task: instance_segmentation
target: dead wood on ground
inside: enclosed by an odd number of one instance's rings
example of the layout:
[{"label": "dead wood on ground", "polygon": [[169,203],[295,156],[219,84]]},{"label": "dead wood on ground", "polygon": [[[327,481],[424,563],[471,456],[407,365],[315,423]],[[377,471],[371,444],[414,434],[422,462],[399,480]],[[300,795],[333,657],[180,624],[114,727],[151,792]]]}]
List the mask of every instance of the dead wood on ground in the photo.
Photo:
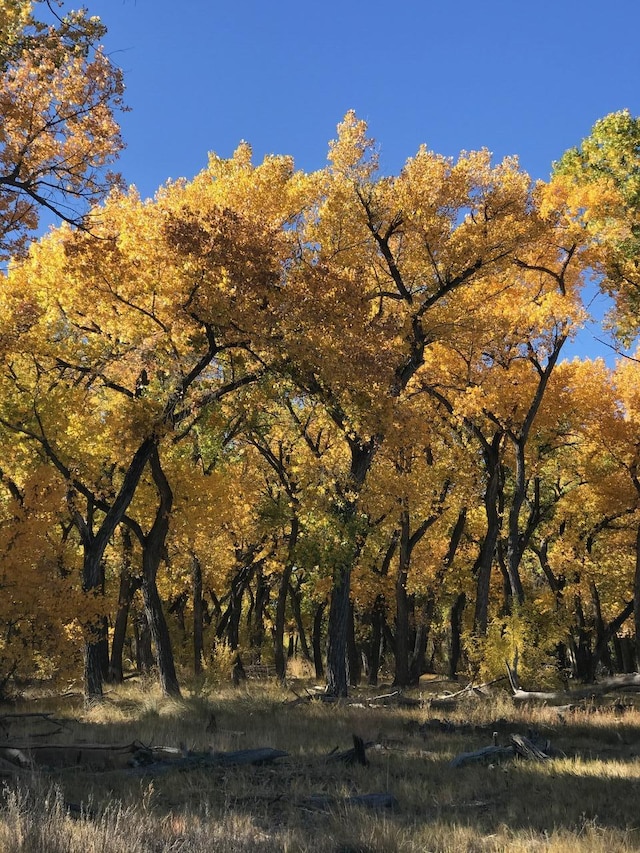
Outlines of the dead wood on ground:
[{"label": "dead wood on ground", "polygon": [[531,733],[529,737],[517,734],[510,735],[509,744],[503,746],[497,745],[495,736],[493,744],[471,752],[462,753],[456,756],[451,760],[450,765],[456,768],[475,763],[491,763],[497,760],[518,758],[537,761],[549,761],[555,754],[547,740],[542,745],[537,737]]}]

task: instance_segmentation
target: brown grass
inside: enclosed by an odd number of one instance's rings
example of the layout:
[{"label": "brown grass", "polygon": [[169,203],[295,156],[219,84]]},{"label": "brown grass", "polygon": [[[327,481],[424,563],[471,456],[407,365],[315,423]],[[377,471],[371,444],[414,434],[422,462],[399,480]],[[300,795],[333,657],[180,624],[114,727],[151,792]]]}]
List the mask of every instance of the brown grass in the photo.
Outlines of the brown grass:
[{"label": "brown grass", "polygon": [[[66,719],[69,727],[54,740],[120,743],[136,739],[148,744],[226,751],[263,745],[286,750],[289,757],[262,767],[207,768],[139,778],[119,772],[99,773],[80,767],[48,773],[40,772],[5,781],[0,812],[0,852],[92,853],[170,851],[397,851],[557,851],[563,853],[578,851],[630,851],[640,849],[640,712],[633,707],[621,709],[606,703],[560,714],[552,708],[516,708],[505,693],[497,692],[492,699],[469,699],[447,714],[433,710],[366,705],[370,691],[359,692],[360,704],[283,704],[293,696],[270,683],[253,683],[246,687],[189,696],[182,701],[164,700],[154,688],[128,685],[112,692],[102,705],[85,713],[79,700],[68,699],[38,703],[37,710],[49,710]],[[510,761],[499,764],[451,768],[452,756],[490,744],[493,729],[504,743],[511,731],[525,733],[533,727],[565,754],[549,762]],[[370,766],[364,767],[326,761],[332,748],[348,749],[354,733],[377,744],[368,751]],[[343,797],[374,792],[391,792],[399,804],[396,809],[377,812],[340,802]],[[6,724],[9,741],[36,735],[33,721]],[[329,810],[319,810],[307,798],[322,794],[333,798]],[[211,713],[216,717],[217,731],[206,732]],[[84,809],[82,814],[69,814],[69,802]],[[446,716],[451,725],[440,727],[432,721]],[[31,705],[6,710],[35,710]]]}]

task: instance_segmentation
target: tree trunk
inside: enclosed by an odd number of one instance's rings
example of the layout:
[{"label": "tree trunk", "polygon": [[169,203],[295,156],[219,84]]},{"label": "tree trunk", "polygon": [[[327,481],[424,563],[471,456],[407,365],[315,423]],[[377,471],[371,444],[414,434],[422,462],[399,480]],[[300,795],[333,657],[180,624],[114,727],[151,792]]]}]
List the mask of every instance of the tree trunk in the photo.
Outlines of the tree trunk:
[{"label": "tree trunk", "polygon": [[[447,572],[451,567],[461,540],[466,524],[467,511],[466,507],[462,507],[452,531],[447,552],[436,573],[433,587],[429,589],[422,610],[419,624],[416,629],[413,655],[410,663],[409,682],[412,686],[417,686],[421,675],[427,670],[426,655],[427,646],[436,610],[436,591],[442,586]],[[432,658],[436,655],[436,644],[434,643]]]},{"label": "tree trunk", "polygon": [[376,686],[378,682],[383,636],[383,628],[385,617],[385,601],[383,596],[378,595],[372,609],[371,616],[371,635],[369,661],[369,668],[368,683],[372,686]]},{"label": "tree trunk", "polygon": [[355,612],[353,603],[350,603],[349,612],[349,620],[347,644],[347,649],[349,672],[349,685],[356,688],[361,678],[361,670],[362,668],[360,655],[357,647],[355,633]]},{"label": "tree trunk", "polygon": [[633,597],[635,640],[635,660],[640,662],[640,524],[637,529],[636,542],[636,550],[635,567],[633,587]]},{"label": "tree trunk", "polygon": [[279,681],[284,682],[286,675],[286,659],[284,651],[284,634],[286,619],[286,605],[290,581],[295,561],[295,549],[299,532],[299,520],[296,514],[291,519],[291,526],[287,556],[280,581],[276,606],[276,615],[274,629],[274,654],[276,674]]},{"label": "tree trunk", "polygon": [[[83,549],[83,570],[82,581],[84,593],[103,595],[104,587],[104,575],[103,556],[106,548],[113,535],[115,530],[122,520],[133,497],[143,471],[156,446],[154,439],[146,439],[139,447],[133,457],[124,477],[120,490],[95,534],[92,529],[94,510],[93,500],[88,500],[86,518],[82,517],[76,507],[72,505],[72,514],[81,538]],[[91,702],[101,699],[103,694],[102,688],[104,677],[104,647],[101,651],[102,635],[100,629],[88,624],[85,628],[84,668],[84,689],[86,702]]]},{"label": "tree trunk", "polygon": [[299,590],[294,588],[290,582],[289,587],[289,598],[297,629],[300,642],[301,650],[303,656],[307,661],[312,662],[312,656],[309,649],[305,628],[302,616],[301,605],[301,594]]},{"label": "tree trunk", "polygon": [[[97,621],[85,626],[84,665],[84,689],[85,701],[89,703],[99,701],[103,695],[104,670],[103,661],[104,648],[103,643],[104,628],[103,617],[98,617]],[[102,595],[104,588],[104,568],[102,557],[104,550],[98,547],[97,540],[92,537],[92,543],[85,548],[83,568],[83,591]]]},{"label": "tree trunk", "polygon": [[350,475],[350,487],[356,496],[346,507],[335,508],[336,521],[344,542],[344,551],[340,564],[333,567],[333,582],[327,629],[328,640],[327,647],[327,676],[326,691],[328,695],[345,698],[348,694],[347,644],[349,625],[350,588],[351,574],[364,544],[364,531],[358,532],[358,509],[357,498],[363,487],[377,449],[380,437],[372,437],[365,441],[360,441],[353,438],[349,441],[351,454]]},{"label": "tree trunk", "polygon": [[159,499],[155,517],[149,532],[145,535],[139,525],[128,518],[127,523],[137,536],[142,546],[142,592],[145,612],[156,654],[156,662],[161,690],[166,695],[181,696],[177,677],[169,633],[157,588],[156,579],[161,560],[166,559],[166,541],[173,501],[173,493],[162,468],[157,446],[153,445],[149,460]]},{"label": "tree trunk", "polygon": [[588,683],[594,681],[594,670],[593,655],[591,645],[591,632],[586,623],[580,596],[576,594],[575,599],[575,609],[577,620],[577,641],[572,637],[573,652],[574,654],[575,676],[584,683]]},{"label": "tree trunk", "polygon": [[130,532],[127,527],[122,527],[122,544],[123,548],[118,600],[118,608],[114,627],[108,680],[112,683],[122,683],[124,678],[123,669],[123,654],[126,636],[129,613],[134,594],[141,585],[141,580],[132,577],[132,544]]},{"label": "tree trunk", "polygon": [[324,677],[324,672],[322,648],[322,622],[324,613],[326,606],[326,602],[321,602],[316,608],[314,616],[312,642],[314,663],[316,678],[320,679]]},{"label": "tree trunk", "polygon": [[328,695],[345,698],[348,694],[347,639],[349,626],[350,590],[351,566],[344,566],[337,570],[338,580],[334,580],[329,613],[327,652],[327,680],[326,691]]},{"label": "tree trunk", "polygon": [[260,664],[265,634],[264,615],[269,599],[269,588],[265,581],[261,565],[256,569],[256,585],[255,598],[251,623],[250,628],[250,646],[252,654],[252,662]]},{"label": "tree trunk", "polygon": [[193,640],[194,662],[194,674],[196,677],[202,674],[203,667],[204,645],[204,612],[203,589],[202,566],[196,554],[192,551],[192,581],[193,603]]},{"label": "tree trunk", "polygon": [[164,695],[180,697],[180,689],[177,677],[169,633],[163,611],[161,601],[154,578],[144,576],[142,590],[145,611],[151,636],[156,652],[156,662],[161,690]]},{"label": "tree trunk", "polygon": [[460,659],[461,653],[462,617],[466,602],[466,596],[463,591],[458,596],[450,611],[451,646],[449,666],[449,674],[451,678],[455,678]]},{"label": "tree trunk", "polygon": [[484,498],[485,512],[487,520],[487,529],[475,567],[477,588],[474,621],[474,632],[479,636],[483,637],[487,634],[491,572],[500,528],[500,516],[498,510],[501,480],[499,449],[502,438],[502,433],[496,433],[491,444],[486,446],[483,453],[488,478]]},{"label": "tree trunk", "polygon": [[410,559],[410,520],[408,511],[404,509],[401,515],[401,528],[398,569],[395,587],[396,610],[395,629],[395,671],[393,685],[400,687],[406,687],[409,680],[409,624],[411,608],[410,598],[407,593],[406,588]]},{"label": "tree trunk", "polygon": [[153,668],[155,664],[155,660],[153,655],[151,635],[145,610],[142,609],[137,612],[133,621],[136,646],[136,664],[139,673],[148,674]]}]

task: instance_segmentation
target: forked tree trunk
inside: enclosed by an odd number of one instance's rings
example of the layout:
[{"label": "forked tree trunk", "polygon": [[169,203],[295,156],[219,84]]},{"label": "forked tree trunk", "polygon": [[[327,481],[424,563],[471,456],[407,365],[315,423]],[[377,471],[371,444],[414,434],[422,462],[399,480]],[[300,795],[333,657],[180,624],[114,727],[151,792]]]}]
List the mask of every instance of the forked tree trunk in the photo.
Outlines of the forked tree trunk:
[{"label": "forked tree trunk", "polygon": [[154,647],[160,687],[164,695],[181,696],[177,677],[169,633],[156,583],[157,574],[160,564],[166,557],[166,541],[173,501],[173,493],[162,468],[157,446],[153,446],[149,460],[154,481],[159,499],[155,517],[149,532],[145,535],[140,525],[130,519],[126,521],[138,538],[142,547],[142,594],[145,612]]}]

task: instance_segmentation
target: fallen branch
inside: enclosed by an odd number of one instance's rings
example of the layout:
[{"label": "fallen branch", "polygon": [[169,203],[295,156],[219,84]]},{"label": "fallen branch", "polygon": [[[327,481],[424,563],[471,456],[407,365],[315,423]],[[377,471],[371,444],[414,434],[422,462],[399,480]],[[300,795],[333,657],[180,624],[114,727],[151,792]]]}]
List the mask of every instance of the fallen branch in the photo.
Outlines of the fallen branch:
[{"label": "fallen branch", "polygon": [[366,749],[372,746],[373,742],[364,743],[363,739],[354,734],[352,737],[354,745],[351,749],[341,752],[337,752],[337,748],[330,753],[327,760],[331,762],[340,761],[348,765],[357,763],[363,766],[367,766],[369,762],[366,756]]},{"label": "fallen branch", "polygon": [[577,700],[589,699],[613,692],[626,690],[632,692],[640,691],[640,672],[608,678],[596,683],[568,691],[528,691],[517,688],[513,691],[513,701],[517,703],[533,702],[554,705],[571,705]]},{"label": "fallen branch", "polygon": [[494,744],[475,751],[461,754],[451,760],[450,765],[457,768],[472,763],[489,763],[501,759],[511,759],[517,757],[528,760],[547,761],[551,759],[549,743],[545,744],[545,750],[541,749],[532,738],[516,734],[510,736],[510,744],[503,746]]}]

